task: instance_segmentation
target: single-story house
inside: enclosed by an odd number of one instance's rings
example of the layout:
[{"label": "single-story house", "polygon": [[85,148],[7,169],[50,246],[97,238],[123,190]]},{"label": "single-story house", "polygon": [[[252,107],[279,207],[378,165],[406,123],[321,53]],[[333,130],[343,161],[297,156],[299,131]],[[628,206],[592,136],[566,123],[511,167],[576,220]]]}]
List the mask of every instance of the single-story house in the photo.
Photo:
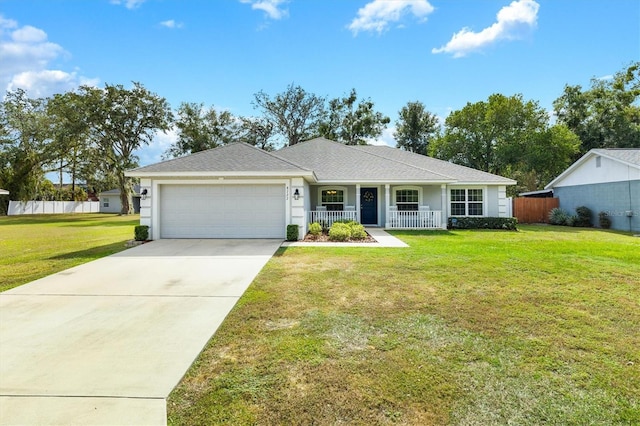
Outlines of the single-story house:
[{"label": "single-story house", "polygon": [[322,138],[317,138],[272,152],[268,152],[244,143],[235,143],[128,171],[127,176],[140,178],[140,186],[145,196],[141,203],[141,224],[150,226],[151,238],[284,238],[287,224],[298,224],[300,237],[306,235],[308,224],[316,221],[329,224],[338,219],[354,219],[365,225],[399,229],[446,229],[448,216],[507,217],[506,186],[516,184],[513,180],[421,155],[385,146],[349,146]]},{"label": "single-story house", "polygon": [[598,216],[599,212],[605,212],[611,220],[611,229],[635,232],[640,231],[640,148],[634,149],[592,149],[547,185],[544,189],[552,189],[555,197],[559,198],[559,207],[575,215],[575,209],[580,206],[586,206],[594,212],[593,223],[598,227]]},{"label": "single-story house", "polygon": [[[99,193],[100,213],[121,213],[122,205],[120,198],[120,189],[110,189],[112,190],[104,191]],[[140,213],[141,198],[140,189],[140,185],[134,185],[133,190],[133,196],[132,198],[134,213]]]}]

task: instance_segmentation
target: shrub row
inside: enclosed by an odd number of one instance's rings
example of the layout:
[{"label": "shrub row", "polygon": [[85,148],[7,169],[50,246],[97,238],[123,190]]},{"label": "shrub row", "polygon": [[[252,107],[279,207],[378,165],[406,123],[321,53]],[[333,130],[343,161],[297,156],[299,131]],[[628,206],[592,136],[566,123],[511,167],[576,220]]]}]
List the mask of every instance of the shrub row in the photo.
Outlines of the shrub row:
[{"label": "shrub row", "polygon": [[[367,234],[363,225],[355,221],[349,220],[341,220],[339,221],[335,221],[327,231],[328,232],[329,240],[334,241],[339,241],[360,240],[366,238]],[[320,236],[324,230],[322,225],[317,222],[309,224],[309,233],[316,237]]]},{"label": "shrub row", "polygon": [[[555,208],[550,211],[549,216],[549,223],[553,225],[561,225],[579,227],[589,227],[593,226],[592,221],[592,211],[587,207],[581,206],[576,208],[576,215],[572,215],[560,208]],[[605,214],[605,219],[608,220],[608,219]],[[602,212],[600,215],[602,219]]]},{"label": "shrub row", "polygon": [[517,218],[485,217],[448,217],[448,229],[494,229],[517,230]]}]

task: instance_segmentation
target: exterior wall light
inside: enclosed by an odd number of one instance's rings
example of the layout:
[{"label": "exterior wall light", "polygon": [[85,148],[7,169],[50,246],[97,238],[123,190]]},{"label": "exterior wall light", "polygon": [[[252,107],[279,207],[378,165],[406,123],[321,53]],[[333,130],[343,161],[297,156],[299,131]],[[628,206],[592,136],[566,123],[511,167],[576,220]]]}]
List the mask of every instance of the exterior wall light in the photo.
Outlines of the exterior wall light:
[{"label": "exterior wall light", "polygon": [[142,200],[146,200],[148,192],[148,191],[146,188],[142,190],[141,194],[141,198]]},{"label": "exterior wall light", "polygon": [[294,200],[299,200],[300,196],[300,194],[299,189],[296,188],[293,195]]}]

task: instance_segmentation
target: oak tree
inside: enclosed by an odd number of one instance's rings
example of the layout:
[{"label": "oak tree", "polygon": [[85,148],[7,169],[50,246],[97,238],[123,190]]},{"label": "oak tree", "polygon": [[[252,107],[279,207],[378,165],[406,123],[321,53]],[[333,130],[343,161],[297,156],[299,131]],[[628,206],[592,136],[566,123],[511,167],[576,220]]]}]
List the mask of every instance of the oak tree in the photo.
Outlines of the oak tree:
[{"label": "oak tree", "polygon": [[254,94],[253,107],[262,111],[264,117],[273,127],[276,133],[284,137],[287,145],[294,145],[309,138],[317,132],[317,127],[324,114],[324,98],[305,91],[302,87],[290,84],[285,91],[272,97],[263,91]]},{"label": "oak tree", "polygon": [[177,112],[177,118],[174,123],[178,130],[178,139],[164,154],[165,158],[179,157],[234,142],[238,134],[238,120],[228,111],[218,111],[214,108],[205,108],[203,103],[182,103]]},{"label": "oak tree", "polygon": [[396,131],[394,134],[398,148],[412,152],[426,155],[430,141],[439,133],[439,121],[436,115],[427,111],[425,106],[422,102],[416,101],[414,102],[408,102],[399,112],[399,118],[396,122]]},{"label": "oak tree", "polygon": [[120,85],[106,85],[104,89],[83,86],[80,92],[84,99],[92,135],[102,157],[109,165],[118,183],[122,208],[121,214],[131,214],[133,210],[132,201],[133,181],[125,175],[125,171],[137,166],[136,150],[151,142],[156,132],[169,130],[172,120],[172,114],[168,102],[163,98],[143,87],[140,83],[134,82],[132,89],[127,89]]},{"label": "oak tree", "polygon": [[329,101],[328,111],[324,118],[320,123],[319,128],[319,132],[323,137],[350,145],[366,144],[368,140],[373,139],[381,135],[386,126],[391,121],[388,117],[379,112],[374,110],[374,103],[369,99],[364,99],[357,103],[358,98],[356,90],[352,89],[348,96],[341,98],[336,98]]}]

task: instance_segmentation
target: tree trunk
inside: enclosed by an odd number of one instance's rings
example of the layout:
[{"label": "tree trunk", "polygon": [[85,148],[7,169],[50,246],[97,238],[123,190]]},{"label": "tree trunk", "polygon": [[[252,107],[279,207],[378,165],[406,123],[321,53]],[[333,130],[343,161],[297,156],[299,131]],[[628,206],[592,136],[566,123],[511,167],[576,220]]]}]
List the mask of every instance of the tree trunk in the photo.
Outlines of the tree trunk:
[{"label": "tree trunk", "polygon": [[131,182],[129,178],[123,176],[123,174],[119,174],[120,194],[121,206],[121,215],[128,215],[133,213],[132,202],[132,187]]}]

